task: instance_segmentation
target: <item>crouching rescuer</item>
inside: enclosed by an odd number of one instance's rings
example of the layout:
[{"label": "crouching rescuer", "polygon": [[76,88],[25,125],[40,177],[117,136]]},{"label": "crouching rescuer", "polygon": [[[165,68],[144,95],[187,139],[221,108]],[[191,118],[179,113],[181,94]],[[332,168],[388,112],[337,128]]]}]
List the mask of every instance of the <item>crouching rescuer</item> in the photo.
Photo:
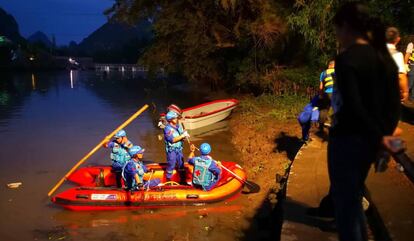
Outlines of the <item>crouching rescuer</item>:
[{"label": "crouching rescuer", "polygon": [[157,186],[161,182],[158,178],[146,181],[145,182],[143,178],[145,173],[149,172],[149,171],[142,161],[145,149],[144,149],[139,146],[134,146],[129,150],[129,154],[132,158],[127,162],[123,168],[122,172],[122,176],[124,179],[126,186],[128,190],[141,190],[145,188],[149,188]]},{"label": "crouching rescuer", "polygon": [[195,156],[194,153],[196,147],[193,145],[190,146],[191,154],[190,152],[188,164],[194,165],[192,182],[195,187],[199,187],[206,191],[208,191],[215,187],[216,184],[219,179],[221,172],[220,166],[220,162],[216,162],[209,154],[211,151],[211,146],[207,143],[202,143],[200,147],[201,156]]},{"label": "crouching rescuer", "polygon": [[128,153],[129,149],[134,145],[128,140],[125,130],[119,130],[115,135],[113,140],[106,143],[105,142],[103,146],[111,149],[110,157],[112,162],[112,172],[114,172],[116,176],[116,180],[117,186],[118,188],[122,188],[122,177],[121,173],[124,166],[129,159],[130,161],[130,156]]}]

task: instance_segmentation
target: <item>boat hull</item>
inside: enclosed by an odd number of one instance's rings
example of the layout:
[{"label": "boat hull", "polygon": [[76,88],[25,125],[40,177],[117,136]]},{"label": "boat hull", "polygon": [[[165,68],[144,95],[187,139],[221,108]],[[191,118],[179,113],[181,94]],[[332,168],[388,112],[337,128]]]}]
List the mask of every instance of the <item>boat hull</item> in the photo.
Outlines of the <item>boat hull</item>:
[{"label": "boat hull", "polygon": [[[71,176],[71,181],[78,180],[74,183],[84,184],[84,186],[71,188],[59,194],[52,198],[52,202],[70,210],[77,211],[107,210],[131,209],[193,205],[202,205],[222,201],[230,198],[240,193],[243,183],[237,179],[231,174],[224,170],[215,188],[209,191],[202,190],[189,185],[168,185],[152,188],[148,190],[132,191],[127,191],[123,189],[108,185],[102,186],[96,185],[100,183],[93,180],[102,178],[109,184],[115,184],[115,180],[112,173],[108,173],[108,177],[102,176],[110,167],[101,166],[99,167],[88,167],[79,169],[75,175]],[[241,178],[246,181],[246,174],[240,166],[231,162],[224,162],[223,164]],[[163,176],[158,169],[151,178],[160,178],[164,181]],[[153,164],[149,164],[149,168],[164,167],[166,165]],[[179,174],[174,174],[173,179],[179,179]],[[147,181],[150,177],[147,173],[144,177]],[[187,168],[192,167],[187,165]]]},{"label": "boat hull", "polygon": [[199,128],[210,125],[225,119],[229,116],[234,108],[238,105],[238,101],[235,99],[225,99],[221,100],[217,100],[192,107],[184,109],[182,114],[183,120],[182,118],[181,122],[186,130],[191,130]]},{"label": "boat hull", "polygon": [[197,129],[206,126],[210,125],[223,120],[227,118],[231,113],[231,111],[237,106],[234,106],[224,111],[218,112],[210,115],[197,118],[191,119],[186,118],[182,123],[183,124],[185,129],[190,130]]}]

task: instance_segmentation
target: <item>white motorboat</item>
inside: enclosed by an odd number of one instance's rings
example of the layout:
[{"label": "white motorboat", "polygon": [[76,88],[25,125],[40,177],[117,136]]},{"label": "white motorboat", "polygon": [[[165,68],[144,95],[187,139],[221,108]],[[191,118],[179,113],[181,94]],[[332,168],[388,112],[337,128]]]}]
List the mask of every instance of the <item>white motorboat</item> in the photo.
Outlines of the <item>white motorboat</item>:
[{"label": "white motorboat", "polygon": [[[187,108],[182,110],[182,118],[180,122],[186,130],[191,130],[207,126],[220,121],[226,118],[230,115],[232,110],[238,105],[238,101],[235,99],[223,99],[221,100],[217,100],[205,103],[195,106]],[[165,115],[163,113],[162,117]]]}]

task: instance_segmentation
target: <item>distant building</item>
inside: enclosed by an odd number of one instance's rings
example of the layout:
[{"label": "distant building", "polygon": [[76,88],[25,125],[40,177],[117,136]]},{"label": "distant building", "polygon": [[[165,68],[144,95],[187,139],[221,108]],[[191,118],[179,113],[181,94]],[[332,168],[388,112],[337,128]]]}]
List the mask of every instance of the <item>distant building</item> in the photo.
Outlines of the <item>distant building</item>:
[{"label": "distant building", "polygon": [[58,68],[74,68],[74,67],[78,68],[76,64],[76,67],[74,64],[76,61],[79,65],[79,68],[84,69],[93,69],[94,67],[94,63],[93,58],[87,57],[79,57],[61,56],[53,56],[54,62]]}]

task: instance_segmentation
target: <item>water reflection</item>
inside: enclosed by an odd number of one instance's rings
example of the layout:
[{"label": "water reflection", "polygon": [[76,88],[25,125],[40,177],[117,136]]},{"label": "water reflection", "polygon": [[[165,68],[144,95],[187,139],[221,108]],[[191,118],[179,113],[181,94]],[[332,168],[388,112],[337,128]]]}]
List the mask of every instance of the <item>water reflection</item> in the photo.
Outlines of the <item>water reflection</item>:
[{"label": "water reflection", "polygon": [[70,85],[73,90],[73,70],[70,70]]},{"label": "water reflection", "polygon": [[191,133],[192,140],[197,141],[199,141],[205,139],[206,137],[214,135],[224,131],[228,131],[229,129],[229,120],[224,120],[217,123],[203,127],[197,129],[191,130],[189,130],[190,135]]},{"label": "water reflection", "polygon": [[35,75],[32,73],[31,77],[32,81],[32,90],[36,90],[36,82]]},{"label": "water reflection", "polygon": [[[143,209],[131,211],[118,211],[114,213],[104,212],[84,212],[80,213],[72,212],[58,212],[54,215],[54,219],[64,226],[79,228],[87,228],[85,227],[95,228],[114,225],[115,224],[123,224],[127,223],[130,225],[134,225],[134,223],[141,223],[146,220],[159,221],[179,221],[176,219],[182,219],[188,216],[195,216],[201,219],[206,217],[221,214],[227,214],[234,213],[243,209],[243,206],[237,204],[225,203],[221,204],[216,204],[200,207],[188,206],[190,207],[175,207],[156,209]],[[78,220],[82,217],[83,222]]]}]

